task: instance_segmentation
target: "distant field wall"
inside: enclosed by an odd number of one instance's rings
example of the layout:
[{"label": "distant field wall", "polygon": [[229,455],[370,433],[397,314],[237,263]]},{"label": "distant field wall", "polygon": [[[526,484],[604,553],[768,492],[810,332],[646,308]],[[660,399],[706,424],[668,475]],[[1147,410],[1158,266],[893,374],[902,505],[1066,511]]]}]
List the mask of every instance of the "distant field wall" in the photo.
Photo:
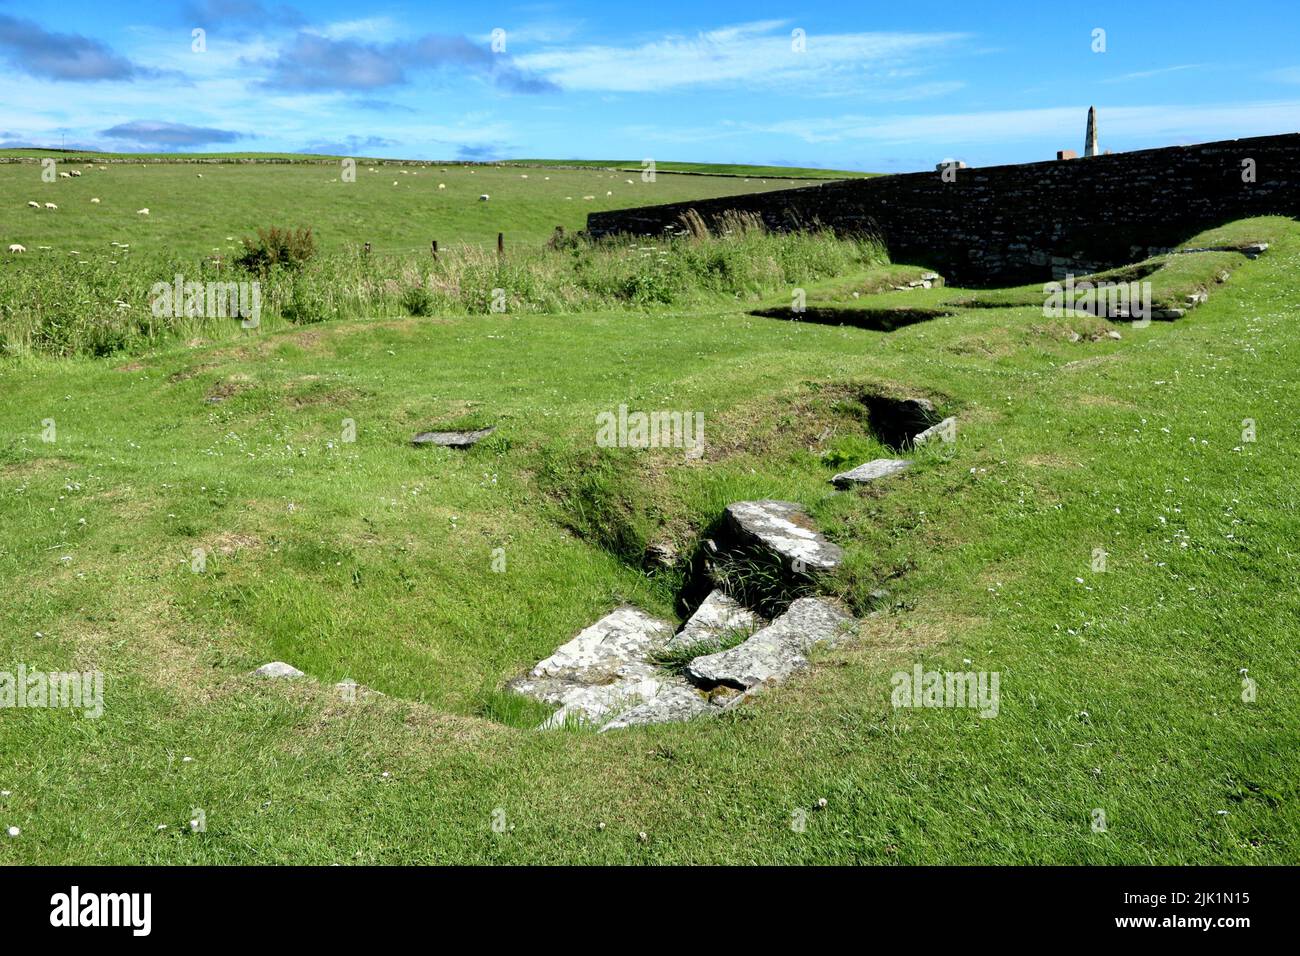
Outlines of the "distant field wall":
[{"label": "distant field wall", "polygon": [[622,233],[649,237],[680,228],[679,216],[693,208],[708,221],[731,209],[759,214],[770,227],[782,230],[818,222],[844,233],[873,232],[885,241],[894,261],[921,264],[943,272],[948,279],[970,285],[1026,283],[1114,267],[1156,254],[1206,229],[1243,217],[1274,214],[1300,216],[1300,134],[1287,134],[1056,161],[956,170],[946,182],[939,171],[842,181],[785,190],[684,203],[590,213],[587,232],[598,237]]}]

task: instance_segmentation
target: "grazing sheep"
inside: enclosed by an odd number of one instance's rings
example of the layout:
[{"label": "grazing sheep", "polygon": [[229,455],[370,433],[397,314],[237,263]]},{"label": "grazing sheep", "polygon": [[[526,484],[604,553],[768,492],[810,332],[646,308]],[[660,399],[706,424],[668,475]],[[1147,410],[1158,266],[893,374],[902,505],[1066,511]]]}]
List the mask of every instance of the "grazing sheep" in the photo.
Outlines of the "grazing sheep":
[{"label": "grazing sheep", "polygon": [[24,253],[27,251],[25,247],[19,244],[10,244],[8,247],[8,253]]},{"label": "grazing sheep", "polygon": [[71,179],[71,174],[67,172],[59,172],[59,178],[66,179]]},{"label": "grazing sheep", "polygon": [[137,215],[149,216],[150,210],[146,207],[136,211]]},{"label": "grazing sheep", "polygon": [[609,197],[613,195],[612,191],[607,191],[606,196]]},{"label": "grazing sheep", "polygon": [[489,201],[490,197],[489,194],[481,194],[479,197],[479,201]]},{"label": "grazing sheep", "polygon": [[628,179],[624,181],[629,185],[634,184],[632,179]]},{"label": "grazing sheep", "polygon": [[392,184],[393,186],[397,186],[398,185],[398,181],[393,181]]},{"label": "grazing sheep", "polygon": [[69,173],[70,177],[79,178],[82,174],[80,171],[74,170]]},{"label": "grazing sheep", "polygon": [[201,179],[203,178],[203,174],[199,173],[195,175],[198,176],[196,177]]},{"label": "grazing sheep", "polygon": [[438,185],[438,189],[442,190],[446,188],[445,184],[441,183]]},{"label": "grazing sheep", "polygon": [[29,207],[39,209],[40,207],[40,203],[35,201],[28,201],[27,204]]},{"label": "grazing sheep", "polygon": [[97,197],[92,197],[94,198],[91,198],[90,202],[94,204],[98,204],[102,201]]},{"label": "grazing sheep", "polygon": [[529,178],[527,174],[521,174],[521,178],[523,179],[527,179]]},{"label": "grazing sheep", "polygon": [[57,210],[58,206],[54,203],[46,202],[43,207],[48,210]]}]

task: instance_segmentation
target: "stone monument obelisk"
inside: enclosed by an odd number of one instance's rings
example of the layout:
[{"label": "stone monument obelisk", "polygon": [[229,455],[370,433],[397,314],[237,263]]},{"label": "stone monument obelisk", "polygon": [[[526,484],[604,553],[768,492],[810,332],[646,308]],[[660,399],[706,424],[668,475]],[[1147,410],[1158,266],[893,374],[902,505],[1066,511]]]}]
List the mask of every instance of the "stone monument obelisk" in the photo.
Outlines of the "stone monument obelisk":
[{"label": "stone monument obelisk", "polygon": [[1096,122],[1096,111],[1095,106],[1090,106],[1088,113],[1084,151],[1083,153],[1084,157],[1101,155],[1098,146],[1098,142]]}]

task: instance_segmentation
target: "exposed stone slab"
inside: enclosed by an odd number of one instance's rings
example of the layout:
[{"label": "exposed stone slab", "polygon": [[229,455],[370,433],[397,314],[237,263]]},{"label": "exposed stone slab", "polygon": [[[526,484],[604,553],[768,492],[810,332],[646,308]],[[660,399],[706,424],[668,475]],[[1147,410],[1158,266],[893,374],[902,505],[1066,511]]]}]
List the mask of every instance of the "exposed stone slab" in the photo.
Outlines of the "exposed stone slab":
[{"label": "exposed stone slab", "polygon": [[912,447],[919,447],[932,440],[953,441],[956,435],[956,417],[949,417],[915,435],[912,439]]},{"label": "exposed stone slab", "polygon": [[261,666],[251,673],[255,676],[282,679],[300,678],[306,676],[303,672],[284,662],[274,661]]},{"label": "exposed stone slab", "polygon": [[648,661],[649,656],[672,636],[672,626],[635,607],[625,606],[617,609],[584,630],[537,665],[525,676],[508,683],[509,689],[544,703],[558,706],[558,710],[542,724],[543,728],[559,727],[571,719],[594,723],[605,720],[657,695],[668,677]]},{"label": "exposed stone slab", "polygon": [[675,650],[717,640],[728,632],[740,629],[751,630],[762,623],[760,617],[719,589],[714,589],[700,605],[683,627],[664,646],[664,650]]},{"label": "exposed stone slab", "polygon": [[735,648],[695,659],[686,667],[685,676],[695,685],[706,688],[722,685],[747,690],[759,685],[776,682],[807,665],[806,653],[813,645],[833,641],[853,627],[854,619],[829,602],[818,598],[801,598],[790,605],[789,609],[772,623]]},{"label": "exposed stone slab", "polygon": [[877,459],[861,465],[849,471],[837,474],[830,479],[831,483],[840,488],[846,488],[856,484],[863,484],[904,471],[912,464],[908,460],[894,459]]},{"label": "exposed stone slab", "polygon": [[623,712],[600,728],[600,732],[648,724],[686,721],[714,709],[705,693],[682,678],[671,678],[662,683],[655,694]]},{"label": "exposed stone slab", "polygon": [[495,426],[469,431],[433,431],[421,433],[414,436],[411,441],[412,445],[419,446],[429,445],[453,448],[467,448],[471,447],[495,431]]},{"label": "exposed stone slab", "polygon": [[621,676],[627,676],[626,667],[633,664],[644,664],[650,653],[665,644],[672,635],[672,626],[638,608],[623,605],[581,632],[532,669],[529,676],[561,678],[588,684],[606,682]]},{"label": "exposed stone slab", "polygon": [[801,505],[791,502],[767,500],[731,503],[726,509],[726,518],[732,532],[744,543],[757,546],[779,557],[783,563],[797,570],[830,571],[843,561],[843,551],[839,546],[829,541],[819,532]]},{"label": "exposed stone slab", "polygon": [[629,664],[629,670],[624,677],[605,684],[586,684],[576,681],[553,678],[522,678],[510,684],[511,689],[548,704],[559,705],[557,709],[538,729],[554,729],[562,726],[571,719],[584,723],[599,723],[653,698],[659,693],[666,679],[664,675],[648,665],[641,665],[643,670]]}]

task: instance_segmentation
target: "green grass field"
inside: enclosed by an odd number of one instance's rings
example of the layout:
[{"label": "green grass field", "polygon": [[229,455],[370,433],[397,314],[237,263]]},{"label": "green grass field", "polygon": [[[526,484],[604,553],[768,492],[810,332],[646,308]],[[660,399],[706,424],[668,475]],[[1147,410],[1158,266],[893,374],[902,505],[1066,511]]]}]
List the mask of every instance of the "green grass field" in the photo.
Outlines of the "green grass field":
[{"label": "green grass field", "polygon": [[[810,307],[845,309],[845,325],[756,317],[754,310],[791,303],[782,271],[735,289],[579,312],[384,314],[165,339],[145,351],[61,358],[30,351],[0,359],[0,620],[0,667],[105,671],[105,715],[0,708],[0,828],[21,827],[21,837],[0,839],[0,863],[1297,863],[1300,793],[1294,771],[1300,715],[1293,624],[1300,612],[1294,399],[1300,353],[1293,327],[1300,226],[1260,219],[1225,232],[1272,242],[1261,259],[1216,252],[1153,263],[1156,294],[1173,301],[1211,275],[1209,300],[1181,320],[1140,327],[1084,316],[1048,320],[1027,290],[887,289],[920,268],[851,256],[782,260],[832,263],[804,281]],[[539,713],[500,691],[503,684],[621,602],[673,618],[681,571],[644,572],[639,552],[661,541],[688,555],[727,502],[766,497],[803,501],[848,558],[827,586],[863,616],[856,640],[815,654],[812,668],[723,717],[602,734],[534,731]],[[406,208],[447,209],[448,236],[478,243],[500,228],[539,243],[587,194],[667,188],[702,197],[754,185],[693,176],[630,187],[595,171],[493,172],[451,169],[412,176],[369,174],[346,188],[314,168],[118,168],[50,186],[30,182],[3,213],[3,239],[30,211],[51,245],[89,247],[124,233],[140,255],[204,254],[224,239],[305,209],[328,249],[370,233],[384,251],[420,250],[430,229]],[[860,396],[876,387],[927,395],[960,421],[954,455],[918,450],[913,470],[865,491],[833,492],[829,475],[887,452],[864,424]],[[706,454],[596,448],[596,415],[619,406],[703,412]],[[1000,713],[891,707],[891,674],[915,666],[1001,673]],[[411,448],[409,436],[428,427],[491,424],[499,430],[470,452]],[[885,332],[852,325],[853,313],[908,305],[952,313]],[[309,681],[262,681],[247,671],[276,658],[303,669]],[[60,195],[55,215],[21,208],[45,188]],[[347,701],[332,686],[347,678],[378,692]],[[481,190],[502,198],[500,222],[471,201]],[[9,188],[34,169],[0,165]],[[82,194],[114,203],[83,215]],[[147,223],[118,216],[149,204]],[[188,832],[199,809],[207,832]]]},{"label": "green grass field", "polygon": [[[271,225],[290,227],[311,226],[324,249],[359,248],[368,241],[376,255],[427,253],[432,239],[445,249],[461,243],[495,247],[498,232],[504,232],[507,244],[539,245],[560,225],[569,233],[585,228],[588,212],[808,185],[808,180],[790,178],[746,179],[730,176],[656,174],[655,182],[643,182],[639,173],[604,169],[466,165],[425,166],[357,160],[355,182],[342,182],[340,164],[298,162],[278,164],[116,163],[59,162],[58,171],[80,170],[82,177],[44,182],[37,162],[0,164],[0,242],[54,255],[113,253],[112,241],[129,244],[135,253],[205,255],[228,252],[236,238]],[[42,204],[40,210],[27,207],[28,200]],[[43,208],[48,201],[60,207],[53,211]]]}]

